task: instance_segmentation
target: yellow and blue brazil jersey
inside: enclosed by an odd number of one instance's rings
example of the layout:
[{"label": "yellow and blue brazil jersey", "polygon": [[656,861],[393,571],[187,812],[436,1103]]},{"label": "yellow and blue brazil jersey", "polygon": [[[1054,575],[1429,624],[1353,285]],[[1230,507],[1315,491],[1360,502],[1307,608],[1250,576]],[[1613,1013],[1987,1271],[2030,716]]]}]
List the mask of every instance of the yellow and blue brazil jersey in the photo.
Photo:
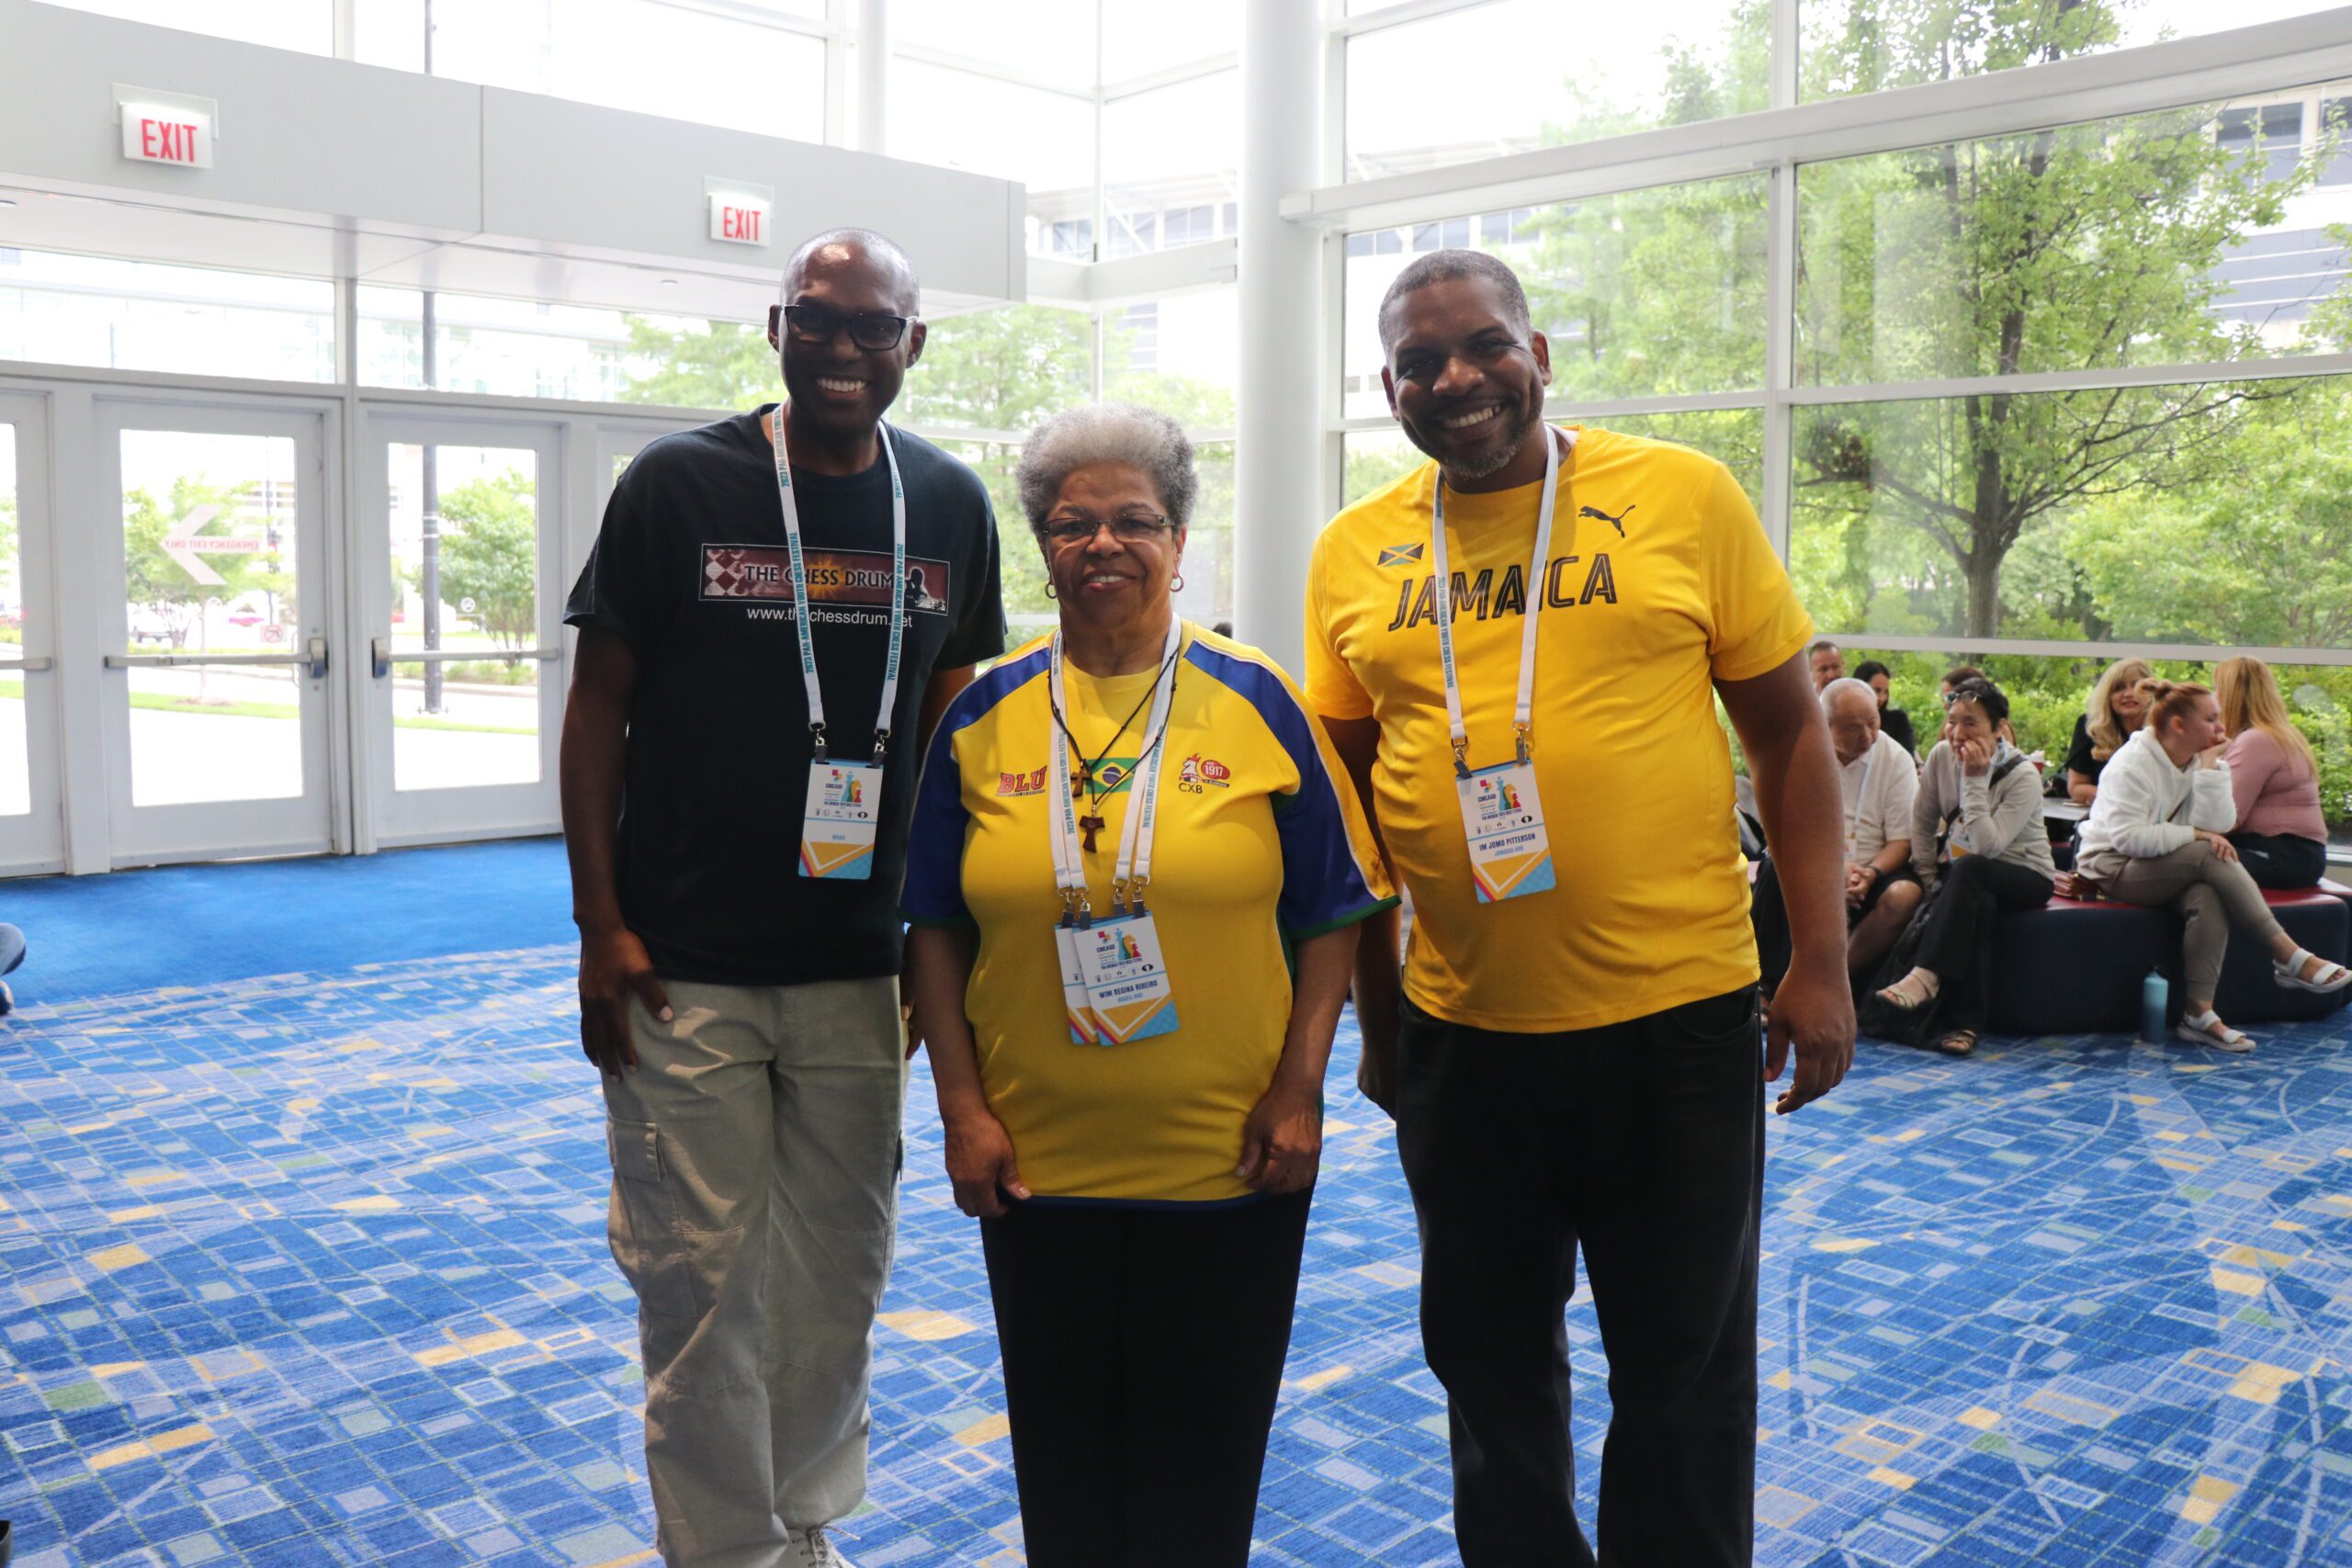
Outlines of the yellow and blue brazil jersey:
[{"label": "yellow and blue brazil jersey", "polygon": [[[1288,680],[1262,653],[1187,624],[1173,692],[1148,902],[1155,916],[1180,1022],[1171,1032],[1109,1048],[1070,1043],[1052,931],[1060,913],[1046,826],[1052,780],[1047,641],[1017,650],[957,696],[934,736],[919,788],[901,903],[910,922],[976,924],[979,945],[966,998],[986,1099],[1012,1137],[1024,1184],[1042,1198],[1138,1203],[1234,1201],[1252,1195],[1234,1176],[1244,1120],[1269,1085],[1282,1050],[1292,1002],[1289,944],[1367,917],[1394,901],[1363,816],[1329,741]],[[1110,908],[1112,870],[1126,811],[1155,671],[1098,679],[1069,666],[1068,719],[1078,748],[1112,786],[1097,808],[1104,823],[1084,860],[1094,909]]]}]

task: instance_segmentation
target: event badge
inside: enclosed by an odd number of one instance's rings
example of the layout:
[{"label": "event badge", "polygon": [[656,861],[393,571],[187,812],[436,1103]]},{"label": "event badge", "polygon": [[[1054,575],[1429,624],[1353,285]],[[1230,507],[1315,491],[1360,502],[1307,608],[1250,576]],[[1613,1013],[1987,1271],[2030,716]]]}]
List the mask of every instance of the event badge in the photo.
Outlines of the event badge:
[{"label": "event badge", "polygon": [[842,761],[812,762],[803,819],[800,872],[804,876],[861,881],[871,878],[884,770],[880,766]]},{"label": "event badge", "polygon": [[[1113,1046],[1170,1032],[1179,1027],[1170,978],[1144,893],[1149,883],[1165,741],[1182,632],[1182,619],[1171,616],[1141,750],[1135,765],[1138,781],[1130,801],[1114,864],[1112,912],[1098,920],[1091,915],[1085,871],[1075,811],[1076,785],[1057,790],[1048,811],[1048,834],[1064,914],[1056,929],[1066,1013],[1073,1043]],[[1073,778],[1069,730],[1057,705],[1049,769],[1057,780]],[[1049,700],[1057,704],[1064,688],[1062,637],[1056,632],[1049,652]]]},{"label": "event badge", "polygon": [[1554,869],[1532,762],[1514,761],[1480,769],[1455,780],[1478,899],[1484,904],[1549,890],[1555,886]]},{"label": "event badge", "polygon": [[1056,925],[1055,932],[1066,1017],[1072,1043],[1093,1045],[1102,1043],[1100,1028],[1091,1006],[1085,972],[1080,959],[1079,942],[1090,932],[1067,920]]},{"label": "event badge", "polygon": [[1170,1032],[1179,1027],[1170,978],[1160,951],[1154,915],[1138,906],[1130,912],[1116,914],[1074,931],[1087,995],[1102,1044],[1117,1044]]},{"label": "event badge", "polygon": [[[1523,615],[1513,728],[1514,760],[1475,769],[1468,762],[1470,747],[1453,641],[1453,606],[1444,515],[1444,479],[1441,472],[1433,491],[1431,529],[1436,627],[1456,789],[1477,901],[1486,904],[1554,889],[1555,873],[1532,761],[1533,700],[1538,625],[1545,596],[1534,593]],[[1574,450],[1575,432],[1553,432],[1546,426],[1544,469],[1532,556],[1525,581],[1537,583],[1550,557],[1562,449]]]},{"label": "event badge", "polygon": [[[788,549],[795,623],[808,714],[812,760],[804,807],[798,872],[804,876],[842,880],[872,879],[887,755],[899,686],[907,613],[904,592],[894,595],[870,762],[838,761],[830,756],[824,703],[812,628],[808,570],[784,432],[785,411],[778,409],[772,436],[782,519]],[[877,437],[889,470],[892,494],[893,582],[905,583],[907,524],[905,493],[888,427],[877,424]]]}]

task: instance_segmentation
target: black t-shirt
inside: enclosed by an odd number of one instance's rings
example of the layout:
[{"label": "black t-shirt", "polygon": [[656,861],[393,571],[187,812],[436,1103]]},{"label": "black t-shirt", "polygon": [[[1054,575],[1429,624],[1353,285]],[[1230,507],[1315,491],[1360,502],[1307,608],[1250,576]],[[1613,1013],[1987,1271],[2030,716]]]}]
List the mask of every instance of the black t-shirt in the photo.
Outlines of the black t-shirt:
[{"label": "black t-shirt", "polygon": [[[907,499],[906,629],[872,878],[854,881],[799,874],[800,825],[813,753],[773,451],[757,413],[747,413],[654,441],[631,462],[615,490],[594,547],[565,608],[567,624],[619,633],[638,658],[616,867],[622,914],[663,977],[723,984],[783,985],[897,973],[903,931],[896,909],[918,768],[917,719],[930,673],[996,657],[1005,647],[996,530],[988,493],[970,468],[920,438],[891,428]],[[858,476],[792,475],[810,583],[812,627],[832,757],[869,759],[888,638],[892,514],[888,466],[878,458]]]},{"label": "black t-shirt", "polygon": [[1917,755],[1916,735],[1906,713],[1903,710],[1887,707],[1882,710],[1882,728],[1916,759]]},{"label": "black t-shirt", "polygon": [[2095,757],[2086,716],[2078,716],[2064,763],[2064,771],[2080,773],[2096,785],[2108,761]]}]

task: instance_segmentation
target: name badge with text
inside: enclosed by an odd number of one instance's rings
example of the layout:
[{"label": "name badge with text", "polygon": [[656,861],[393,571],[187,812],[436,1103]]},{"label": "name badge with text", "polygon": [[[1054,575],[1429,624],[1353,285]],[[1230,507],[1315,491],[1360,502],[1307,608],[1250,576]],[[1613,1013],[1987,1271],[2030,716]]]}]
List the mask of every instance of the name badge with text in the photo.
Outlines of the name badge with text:
[{"label": "name badge with text", "polygon": [[1080,959],[1080,942],[1091,936],[1091,931],[1069,924],[1057,924],[1054,929],[1067,1021],[1072,1043],[1101,1044],[1100,1028],[1092,1010],[1086,974]]},{"label": "name badge with text", "polygon": [[1117,1044],[1169,1032],[1179,1027],[1170,978],[1157,937],[1155,919],[1148,911],[1102,918],[1074,933],[1090,1005],[1103,1044]]},{"label": "name badge with text", "polygon": [[1485,903],[1550,890],[1555,886],[1553,863],[1532,762],[1513,761],[1478,770],[1455,781],[1478,900]]},{"label": "name badge with text", "polygon": [[811,764],[804,813],[799,870],[803,876],[852,880],[870,879],[873,873],[873,853],[876,840],[884,769],[869,764],[820,761]]}]

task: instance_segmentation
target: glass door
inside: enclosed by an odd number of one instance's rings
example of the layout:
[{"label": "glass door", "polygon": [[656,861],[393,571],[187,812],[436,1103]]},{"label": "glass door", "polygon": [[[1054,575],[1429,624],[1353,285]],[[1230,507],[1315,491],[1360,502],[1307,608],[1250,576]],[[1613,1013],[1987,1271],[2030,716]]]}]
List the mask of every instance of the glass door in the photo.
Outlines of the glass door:
[{"label": "glass door", "polygon": [[662,436],[695,427],[693,423],[650,420],[616,421],[605,418],[596,425],[594,461],[597,484],[594,511],[582,515],[583,527],[577,541],[580,558],[584,559],[586,548],[593,542],[613,490],[639,452]]},{"label": "glass door", "polygon": [[365,425],[363,571],[371,670],[365,729],[377,840],[383,844],[553,831],[558,828],[557,753],[561,711],[561,427],[553,424],[371,409]]},{"label": "glass door", "polygon": [[63,827],[59,793],[60,742],[55,680],[55,629],[51,602],[45,404],[38,398],[0,394],[0,874],[61,870],[64,863]]},{"label": "glass door", "polygon": [[600,417],[594,426],[594,441],[582,443],[590,449],[590,468],[593,488],[586,505],[575,510],[567,531],[571,575],[583,566],[597,536],[614,491],[639,453],[660,437],[695,427],[697,422],[643,419],[626,420]]},{"label": "glass door", "polygon": [[103,491],[118,507],[103,549],[110,577],[104,694],[112,859],[116,864],[320,852],[332,848],[328,704],[330,613],[323,419],[317,412],[105,401],[97,405]]}]

